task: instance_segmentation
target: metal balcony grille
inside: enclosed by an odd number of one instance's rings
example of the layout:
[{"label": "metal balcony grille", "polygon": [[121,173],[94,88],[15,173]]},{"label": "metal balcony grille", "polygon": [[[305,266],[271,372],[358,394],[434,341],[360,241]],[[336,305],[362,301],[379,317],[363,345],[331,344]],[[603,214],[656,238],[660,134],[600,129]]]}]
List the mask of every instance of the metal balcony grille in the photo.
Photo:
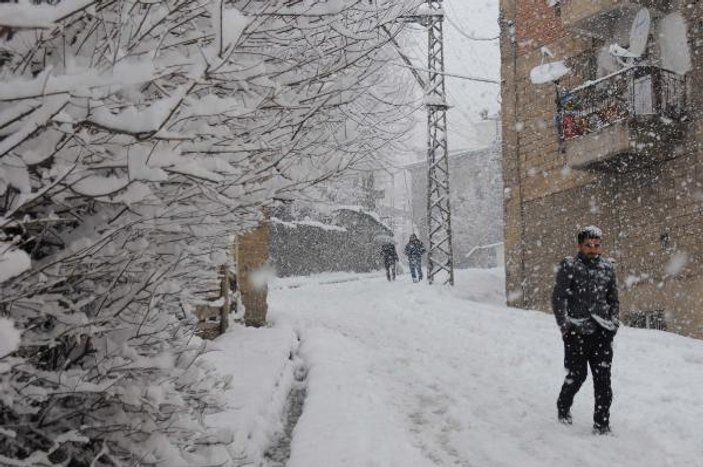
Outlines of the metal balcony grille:
[{"label": "metal balcony grille", "polygon": [[685,108],[686,89],[685,77],[654,66],[633,66],[582,85],[573,89],[559,92],[558,99],[557,126],[561,140],[568,140],[597,131],[622,120],[643,116],[657,116],[671,120],[679,120],[684,116]]}]

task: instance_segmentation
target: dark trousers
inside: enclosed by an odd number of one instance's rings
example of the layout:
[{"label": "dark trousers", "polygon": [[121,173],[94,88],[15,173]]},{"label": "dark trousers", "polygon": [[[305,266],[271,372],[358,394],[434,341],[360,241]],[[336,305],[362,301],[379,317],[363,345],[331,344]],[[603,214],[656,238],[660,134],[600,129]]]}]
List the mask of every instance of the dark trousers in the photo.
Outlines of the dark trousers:
[{"label": "dark trousers", "polygon": [[611,367],[613,356],[612,344],[614,333],[599,327],[593,334],[585,335],[569,332],[564,338],[564,346],[565,350],[564,365],[568,372],[560,392],[557,405],[560,414],[568,413],[576,394],[587,377],[587,366],[590,366],[593,381],[595,401],[594,408],[594,424],[600,426],[609,426],[610,408],[612,401],[611,376]]},{"label": "dark trousers", "polygon": [[396,276],[396,262],[393,260],[385,260],[384,264],[386,271],[386,276],[388,280],[388,281],[395,280]]},{"label": "dark trousers", "polygon": [[422,270],[422,257],[416,256],[418,257],[410,256],[408,257],[410,273],[414,283],[417,280],[422,281],[423,277]]}]

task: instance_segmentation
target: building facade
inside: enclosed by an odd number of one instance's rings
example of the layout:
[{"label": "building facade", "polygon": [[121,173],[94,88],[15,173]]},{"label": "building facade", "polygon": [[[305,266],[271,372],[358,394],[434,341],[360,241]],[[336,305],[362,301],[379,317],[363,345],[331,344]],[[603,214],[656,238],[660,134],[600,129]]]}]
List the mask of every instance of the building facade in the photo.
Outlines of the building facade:
[{"label": "building facade", "polygon": [[621,318],[632,325],[660,328],[703,339],[703,178],[702,129],[703,91],[703,3],[692,0],[501,0],[501,22],[504,210],[506,283],[509,305],[549,311],[555,266],[561,257],[576,253],[576,228],[595,223],[604,230],[606,254],[616,261],[620,288]]},{"label": "building facade", "polygon": [[[463,150],[450,153],[449,158],[450,187],[451,195],[452,236],[454,263],[456,268],[502,266],[502,196],[503,188],[501,175],[500,146],[496,139],[496,143],[481,149]],[[427,162],[424,160],[405,166],[410,175],[410,193],[412,217],[415,228],[414,232],[427,244]],[[407,238],[402,239],[407,242]]]}]

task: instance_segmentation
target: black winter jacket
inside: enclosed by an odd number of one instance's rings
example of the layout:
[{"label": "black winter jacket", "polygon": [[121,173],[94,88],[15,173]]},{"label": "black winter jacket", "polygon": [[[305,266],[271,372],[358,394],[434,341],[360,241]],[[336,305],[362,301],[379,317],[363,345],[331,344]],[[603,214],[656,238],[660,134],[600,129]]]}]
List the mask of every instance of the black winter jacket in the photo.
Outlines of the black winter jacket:
[{"label": "black winter jacket", "polygon": [[384,243],[381,248],[381,253],[385,262],[394,262],[398,261],[398,255],[394,244],[389,242],[390,243]]},{"label": "black winter jacket", "polygon": [[575,257],[566,257],[560,262],[556,277],[556,282],[552,297],[552,307],[558,324],[562,330],[573,328],[580,332],[586,333],[593,332],[596,328],[596,323],[602,327],[611,331],[616,331],[619,325],[619,303],[615,270],[611,261],[600,257],[592,259],[580,253]]},{"label": "black winter jacket", "polygon": [[408,242],[404,249],[404,253],[410,258],[418,258],[422,256],[426,251],[426,250],[423,244],[419,239],[415,239]]}]

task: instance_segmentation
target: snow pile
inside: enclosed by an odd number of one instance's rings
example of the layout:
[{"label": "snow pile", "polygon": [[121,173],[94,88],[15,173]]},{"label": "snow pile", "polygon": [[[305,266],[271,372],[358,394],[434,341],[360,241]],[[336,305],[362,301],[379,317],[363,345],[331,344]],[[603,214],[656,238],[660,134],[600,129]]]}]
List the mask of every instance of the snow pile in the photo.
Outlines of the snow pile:
[{"label": "snow pile", "polygon": [[231,376],[231,382],[222,395],[229,402],[222,412],[205,416],[205,423],[210,426],[221,428],[231,433],[228,448],[233,458],[245,458],[258,465],[268,447],[273,444],[277,432],[283,430],[282,420],[286,404],[286,397],[293,381],[293,363],[289,358],[297,348],[298,343],[295,335],[291,329],[286,327],[256,329],[235,325],[229,332],[217,339],[210,352],[202,358],[223,373]]}]

